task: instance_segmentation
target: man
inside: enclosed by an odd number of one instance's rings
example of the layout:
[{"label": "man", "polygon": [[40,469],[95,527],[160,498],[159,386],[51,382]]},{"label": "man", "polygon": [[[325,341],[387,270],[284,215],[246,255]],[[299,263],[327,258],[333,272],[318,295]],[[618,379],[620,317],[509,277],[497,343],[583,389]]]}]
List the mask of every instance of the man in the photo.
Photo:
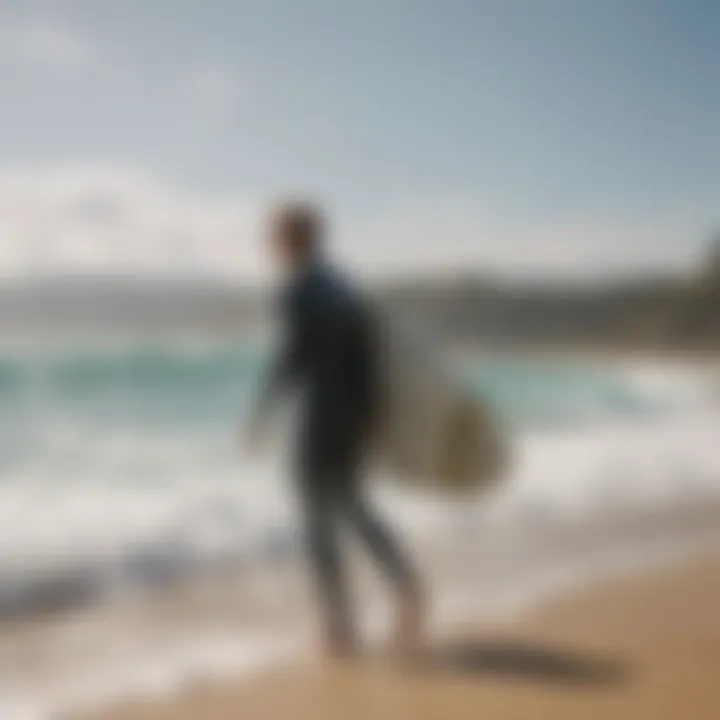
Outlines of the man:
[{"label": "man", "polygon": [[362,466],[379,406],[379,385],[375,346],[369,312],[356,292],[327,264],[323,253],[324,223],[317,209],[303,204],[287,204],[273,214],[270,227],[270,243],[275,257],[289,277],[282,299],[282,311],[287,324],[283,347],[273,367],[251,430],[251,442],[261,440],[267,413],[276,398],[293,385],[299,390],[302,403],[295,465],[309,555],[316,575],[324,620],[326,650],[333,656],[351,655],[356,645],[338,536],[344,525],[359,535],[396,591],[398,610],[395,641],[398,652],[409,653],[417,643],[421,622],[421,597],[418,582],[391,534],[369,507],[362,488]]}]

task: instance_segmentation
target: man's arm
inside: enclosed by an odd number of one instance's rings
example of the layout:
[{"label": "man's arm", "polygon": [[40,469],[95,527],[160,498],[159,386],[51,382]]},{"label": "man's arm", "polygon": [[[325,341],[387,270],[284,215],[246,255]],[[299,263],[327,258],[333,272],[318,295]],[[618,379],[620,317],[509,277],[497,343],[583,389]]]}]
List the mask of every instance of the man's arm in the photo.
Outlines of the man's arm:
[{"label": "man's arm", "polygon": [[270,365],[255,408],[251,416],[250,428],[251,442],[262,443],[262,437],[265,433],[269,417],[277,402],[296,381],[304,366],[308,353],[310,341],[309,323],[310,318],[302,298],[297,293],[283,299],[282,308],[285,324],[285,328],[279,351]]}]

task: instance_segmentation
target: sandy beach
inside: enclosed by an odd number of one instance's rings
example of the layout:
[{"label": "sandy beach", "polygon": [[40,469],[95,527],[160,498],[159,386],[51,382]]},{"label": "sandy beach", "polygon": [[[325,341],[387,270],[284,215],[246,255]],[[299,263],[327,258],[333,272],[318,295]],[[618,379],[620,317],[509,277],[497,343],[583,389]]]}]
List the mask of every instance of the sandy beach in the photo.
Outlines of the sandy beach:
[{"label": "sandy beach", "polygon": [[720,555],[684,561],[666,569],[631,573],[550,602],[518,622],[501,625],[478,624],[458,628],[430,646],[418,667],[398,669],[373,659],[344,666],[315,664],[278,670],[232,684],[191,688],[171,701],[125,705],[94,716],[94,720],[178,720],[242,718],[310,718],[318,720],[341,718],[421,718],[425,720],[486,717],[496,719],[552,718],[677,720],[715,720],[720,714],[720,615]]}]

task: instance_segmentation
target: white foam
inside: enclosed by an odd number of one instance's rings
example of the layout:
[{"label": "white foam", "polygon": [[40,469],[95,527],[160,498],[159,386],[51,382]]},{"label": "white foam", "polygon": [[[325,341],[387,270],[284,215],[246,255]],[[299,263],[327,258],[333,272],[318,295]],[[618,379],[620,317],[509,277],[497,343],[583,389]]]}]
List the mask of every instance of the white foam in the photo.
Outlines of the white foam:
[{"label": "white foam", "polygon": [[[226,439],[194,427],[166,433],[73,426],[65,421],[56,452],[46,446],[46,456],[7,474],[0,488],[0,585],[3,590],[50,575],[62,581],[76,574],[103,574],[103,582],[117,584],[144,560],[146,577],[153,561],[159,571],[191,569],[222,558],[249,555],[293,539],[294,515],[282,467],[246,463]],[[592,515],[638,511],[720,495],[720,407],[712,400],[706,375],[652,368],[631,368],[625,377],[643,392],[670,404],[659,411],[639,417],[615,417],[577,428],[524,430],[515,437],[515,461],[511,476],[494,499],[480,503],[508,521],[530,517],[580,521]],[[456,521],[457,504],[394,489],[380,489],[381,503],[415,534],[436,535]]]}]

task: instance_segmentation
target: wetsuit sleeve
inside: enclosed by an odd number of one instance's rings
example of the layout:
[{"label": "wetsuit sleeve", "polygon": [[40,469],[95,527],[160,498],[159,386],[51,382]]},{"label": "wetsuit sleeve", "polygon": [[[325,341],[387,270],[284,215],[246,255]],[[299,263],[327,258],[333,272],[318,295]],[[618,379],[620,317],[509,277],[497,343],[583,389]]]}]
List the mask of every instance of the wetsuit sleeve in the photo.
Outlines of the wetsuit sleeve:
[{"label": "wetsuit sleeve", "polygon": [[284,297],[281,301],[281,312],[285,326],[278,351],[271,363],[261,390],[253,418],[255,423],[262,423],[280,398],[292,387],[301,375],[311,348],[311,329],[312,317],[306,300],[297,292]]}]

